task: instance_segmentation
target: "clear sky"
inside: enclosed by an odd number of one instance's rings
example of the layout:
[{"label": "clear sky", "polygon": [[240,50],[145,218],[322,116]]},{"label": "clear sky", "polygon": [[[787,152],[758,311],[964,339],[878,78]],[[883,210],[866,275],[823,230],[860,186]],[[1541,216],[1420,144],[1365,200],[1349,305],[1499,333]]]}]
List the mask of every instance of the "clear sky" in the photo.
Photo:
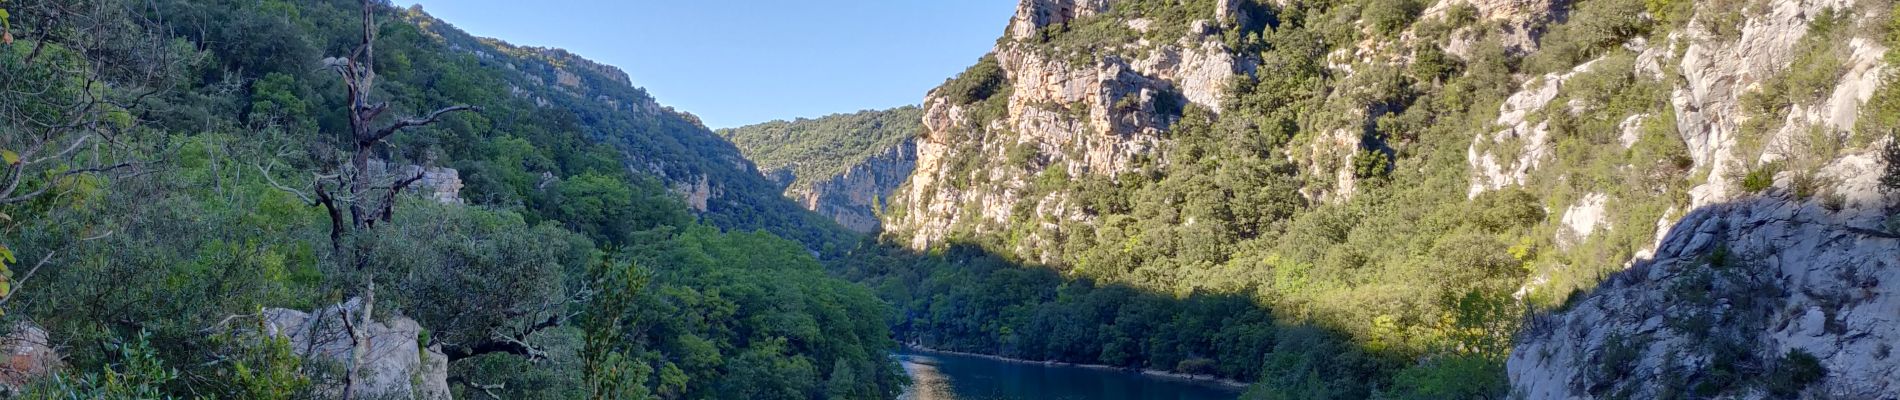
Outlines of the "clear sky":
[{"label": "clear sky", "polygon": [[519,45],[558,47],[625,70],[636,85],[646,88],[663,104],[698,115],[712,128],[734,127],[753,123],[921,103],[926,92],[976,61],[991,48],[1011,17],[1017,0],[539,0],[395,0],[398,5],[421,3],[426,11],[474,35],[498,38]]}]

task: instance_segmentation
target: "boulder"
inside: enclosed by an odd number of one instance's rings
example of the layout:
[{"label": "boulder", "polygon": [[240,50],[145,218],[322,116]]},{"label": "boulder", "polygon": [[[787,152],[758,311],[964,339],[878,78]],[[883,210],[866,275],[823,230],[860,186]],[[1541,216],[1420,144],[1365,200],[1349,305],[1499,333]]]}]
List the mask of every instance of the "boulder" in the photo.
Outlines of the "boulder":
[{"label": "boulder", "polygon": [[[415,320],[395,315],[386,321],[370,323],[365,329],[369,346],[361,371],[359,395],[364,398],[390,398],[444,400],[451,399],[447,381],[447,359],[438,346],[422,347],[418,340],[422,329]],[[263,311],[266,334],[288,338],[295,353],[307,359],[342,366],[350,361],[352,349],[351,337],[345,322],[345,315],[357,315],[362,308],[360,299],[352,299],[343,303],[308,312],[286,309],[267,309]],[[317,391],[332,397],[342,392],[342,379],[320,380]]]}]

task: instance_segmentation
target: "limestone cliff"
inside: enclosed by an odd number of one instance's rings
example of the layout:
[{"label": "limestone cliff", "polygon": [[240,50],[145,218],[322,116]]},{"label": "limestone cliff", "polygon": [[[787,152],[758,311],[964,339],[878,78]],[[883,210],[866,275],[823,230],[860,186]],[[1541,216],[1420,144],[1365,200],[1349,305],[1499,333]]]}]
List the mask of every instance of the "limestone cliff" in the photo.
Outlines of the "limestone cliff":
[{"label": "limestone cliff", "polygon": [[[1156,156],[1168,127],[1188,104],[1218,111],[1229,79],[1252,71],[1253,63],[1227,48],[1221,33],[1246,19],[1237,1],[1223,1],[1211,8],[1187,10],[1188,19],[1164,21],[1146,18],[1108,16],[1117,2],[1108,0],[1025,0],[1020,4],[1005,37],[983,63],[957,79],[962,80],[996,80],[980,100],[960,92],[955,81],[930,93],[924,101],[923,132],[917,145],[917,170],[892,200],[886,230],[917,249],[942,243],[960,232],[968,234],[1001,231],[1025,200],[1038,218],[1067,220],[1088,218],[1062,192],[1027,200],[1023,194],[1036,177],[1052,170],[1071,176],[1114,176],[1136,170]],[[1084,24],[1142,38],[1119,43],[1069,43],[1044,33]]]},{"label": "limestone cliff", "polygon": [[[1825,398],[1892,398],[1900,375],[1886,354],[1900,332],[1891,316],[1896,298],[1888,282],[1900,248],[1890,216],[1897,201],[1877,188],[1883,165],[1876,152],[1883,144],[1853,137],[1864,106],[1886,78],[1885,47],[1868,38],[1840,30],[1839,26],[1867,26],[1887,10],[1848,0],[1778,0],[1743,4],[1707,4],[1696,7],[1687,27],[1661,39],[1624,43],[1634,54],[1635,73],[1667,82],[1668,108],[1613,116],[1624,147],[1635,145],[1646,124],[1660,123],[1685,144],[1683,193],[1669,190],[1582,195],[1562,213],[1573,242],[1616,230],[1656,231],[1655,240],[1617,273],[1563,310],[1537,317],[1520,336],[1508,367],[1515,392],[1532,398],[1654,398],[1685,395],[1775,398],[1803,395]],[[1563,88],[1605,61],[1602,57],[1569,70],[1541,76],[1506,103],[1497,122],[1505,130],[1476,138],[1470,150],[1473,195],[1507,186],[1534,185],[1540,170],[1557,158],[1548,123],[1526,113],[1569,108],[1572,115],[1588,113],[1561,101]],[[1605,208],[1651,201],[1637,196],[1680,196],[1654,225],[1618,226],[1607,222]],[[1806,87],[1790,87],[1789,76],[1804,71],[1825,71]],[[1775,376],[1763,385],[1742,384],[1758,375]],[[1539,290],[1536,280],[1526,284],[1526,293]]]},{"label": "limestone cliff", "polygon": [[914,105],[886,110],[869,110],[848,114],[838,114],[812,119],[802,118],[790,121],[775,121],[737,128],[719,130],[719,134],[734,143],[770,179],[782,187],[785,196],[851,230],[862,233],[875,233],[881,228],[880,214],[886,201],[915,169],[916,139],[921,111]]},{"label": "limestone cliff", "polygon": [[[1309,5],[1295,2],[1200,1],[1024,0],[991,55],[925,97],[915,170],[885,212],[886,238],[918,250],[966,240],[1029,263],[1052,265],[1088,277],[1186,293],[1210,289],[1197,281],[1223,281],[1308,312],[1373,327],[1354,333],[1372,338],[1413,312],[1431,326],[1433,306],[1401,305],[1373,312],[1360,303],[1327,311],[1329,300],[1395,297],[1424,284],[1406,273],[1444,258],[1420,255],[1449,248],[1393,249],[1432,229],[1434,211],[1468,222],[1500,210],[1496,198],[1522,194],[1528,213],[1519,230],[1484,227],[1511,242],[1509,268],[1457,279],[1504,281],[1502,295],[1535,316],[1507,353],[1511,390],[1527,398],[1792,397],[1893,398],[1900,376],[1889,357],[1896,333],[1891,271],[1900,257],[1899,199],[1881,188],[1890,133],[1865,121],[1893,119],[1872,102],[1889,95],[1892,2],[1846,0],[1624,1],[1456,0]],[[1239,201],[1321,215],[1312,226],[1237,222],[1247,212],[1212,203]],[[1316,282],[1328,282],[1338,298],[1308,299]],[[1301,83],[1273,81],[1278,74],[1303,76]],[[1419,6],[1386,14],[1385,5]]]},{"label": "limestone cliff", "polygon": [[884,201],[909,177],[915,168],[916,145],[914,139],[904,141],[872,156],[864,162],[852,166],[842,174],[817,182],[806,188],[789,188],[785,193],[809,209],[831,218],[848,229],[863,233],[873,233],[879,230],[881,225],[878,214]]}]

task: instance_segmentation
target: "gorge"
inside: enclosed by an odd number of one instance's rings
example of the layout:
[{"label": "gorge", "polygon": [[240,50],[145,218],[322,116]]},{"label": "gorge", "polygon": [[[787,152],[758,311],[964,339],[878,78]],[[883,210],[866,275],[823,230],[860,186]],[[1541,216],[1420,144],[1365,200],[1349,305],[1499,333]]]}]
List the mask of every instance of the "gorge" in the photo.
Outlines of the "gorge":
[{"label": "gorge", "polygon": [[[0,398],[821,399],[966,398],[1401,399],[1893,399],[1900,395],[1900,291],[1900,69],[1900,3],[1877,0],[1018,0],[990,51],[910,105],[712,130],[697,115],[665,105],[623,70],[570,52],[474,36],[423,9],[380,0],[0,0],[0,352]],[[1216,378],[1244,389],[1152,378],[1161,374]]]}]

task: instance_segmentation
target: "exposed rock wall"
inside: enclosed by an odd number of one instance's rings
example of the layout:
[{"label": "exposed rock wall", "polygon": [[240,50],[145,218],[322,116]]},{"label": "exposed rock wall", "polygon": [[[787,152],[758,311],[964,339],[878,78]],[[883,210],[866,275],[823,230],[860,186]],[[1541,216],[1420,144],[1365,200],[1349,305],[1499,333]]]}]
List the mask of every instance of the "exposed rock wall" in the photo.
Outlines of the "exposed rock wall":
[{"label": "exposed rock wall", "polygon": [[[1653,259],[1638,261],[1633,268],[1613,278],[1568,311],[1540,318],[1522,333],[1508,369],[1515,390],[1531,399],[1584,399],[1624,395],[1628,398],[1657,398],[1669,390],[1687,388],[1721,379],[1716,371],[1756,375],[1773,374],[1784,355],[1795,349],[1815,356],[1829,373],[1806,392],[1819,398],[1889,399],[1900,392],[1900,357],[1891,351],[1900,340],[1900,288],[1882,282],[1900,282],[1900,233],[1889,224],[1888,206],[1897,200],[1876,190],[1881,165],[1871,153],[1845,157],[1824,169],[1824,176],[1838,180],[1839,205],[1819,198],[1803,200],[1782,188],[1765,195],[1701,208],[1681,220],[1663,240]],[[1766,398],[1761,390],[1744,390],[1743,398]]]},{"label": "exposed rock wall", "polygon": [[853,166],[843,174],[816,183],[807,188],[788,189],[787,195],[795,199],[808,209],[830,218],[848,229],[862,233],[872,233],[880,230],[881,222],[878,215],[882,206],[909,177],[916,167],[917,145],[914,138],[887,149],[862,163]]},{"label": "exposed rock wall", "polygon": [[1113,0],[1021,0],[1009,27],[1009,37],[1018,40],[1026,39],[1036,36],[1043,27],[1065,23],[1080,18],[1084,18],[1105,12]]},{"label": "exposed rock wall", "polygon": [[[432,399],[449,400],[451,396],[447,381],[448,359],[437,346],[422,348],[419,342],[421,327],[413,319],[397,316],[381,322],[373,322],[364,328],[369,344],[359,380],[359,395],[366,398]],[[361,311],[359,300],[353,299],[345,303],[323,308],[312,313],[286,309],[267,309],[263,311],[266,334],[287,338],[298,355],[307,359],[320,359],[343,365],[351,359],[352,342],[343,318]],[[341,394],[340,379],[329,379],[330,386],[319,385],[318,390],[333,397]]]},{"label": "exposed rock wall", "polygon": [[[1685,32],[1673,33],[1665,43],[1635,43],[1638,73],[1674,77],[1670,101],[1676,129],[1692,162],[1686,217],[1658,220],[1658,243],[1569,309],[1538,317],[1522,334],[1507,367],[1516,394],[1538,399],[1658,398],[1702,385],[1741,398],[1783,397],[1763,387],[1729,387],[1724,373],[1762,379],[1786,372],[1790,351],[1813,355],[1828,373],[1799,394],[1805,398],[1893,399],[1900,390],[1900,366],[1889,353],[1900,340],[1900,291],[1882,283],[1900,279],[1900,228],[1893,225],[1898,199],[1877,189],[1883,165],[1871,147],[1849,148],[1832,159],[1821,158],[1812,178],[1804,171],[1781,171],[1765,193],[1746,193],[1739,183],[1741,175],[1770,162],[1819,155],[1805,140],[1845,144],[1862,108],[1886,76],[1882,61],[1887,49],[1865,38],[1850,38],[1840,79],[1818,100],[1796,99],[1786,120],[1762,135],[1756,148],[1744,144],[1749,118],[1743,98],[1777,76],[1787,74],[1813,19],[1828,9],[1849,10],[1857,4],[1848,0],[1775,0],[1749,3],[1739,27],[1711,27],[1711,18],[1698,14]],[[1516,163],[1497,162],[1473,144],[1473,194],[1520,182],[1552,148],[1525,140]],[[1605,199],[1593,193],[1567,210],[1564,220],[1571,234],[1588,236]],[[1506,116],[1528,104],[1544,102],[1545,87],[1530,85],[1501,110]],[[1651,115],[1630,115],[1621,126],[1624,147],[1638,142],[1631,126]],[[1500,123],[1520,131],[1522,119],[1500,118]],[[1720,37],[1712,30],[1740,28],[1736,37]],[[1560,85],[1564,77],[1552,75],[1543,81]]]},{"label": "exposed rock wall", "polygon": [[[1222,27],[1244,22],[1247,18],[1236,2],[1224,1],[1204,19],[1193,21],[1186,36],[1170,43],[1136,43],[1125,47],[1126,53],[1078,57],[1061,49],[1052,50],[1035,42],[1043,28],[1109,13],[1115,2],[1103,0],[1025,0],[1019,7],[1007,37],[992,52],[1010,87],[1003,114],[988,120],[977,120],[980,104],[957,104],[941,89],[925,97],[923,122],[925,130],[917,145],[916,171],[895,195],[886,230],[917,249],[943,243],[954,231],[991,232],[1008,222],[1034,178],[1053,168],[1072,176],[1113,176],[1134,170],[1138,161],[1158,156],[1164,131],[1174,122],[1177,107],[1191,104],[1219,111],[1227,84],[1233,76],[1253,72],[1253,63],[1227,49],[1218,36]],[[1038,217],[1065,220],[1085,219],[1061,192],[1041,197],[1033,207]],[[1129,21],[1130,28],[1141,32],[1151,29],[1152,20]]]}]

